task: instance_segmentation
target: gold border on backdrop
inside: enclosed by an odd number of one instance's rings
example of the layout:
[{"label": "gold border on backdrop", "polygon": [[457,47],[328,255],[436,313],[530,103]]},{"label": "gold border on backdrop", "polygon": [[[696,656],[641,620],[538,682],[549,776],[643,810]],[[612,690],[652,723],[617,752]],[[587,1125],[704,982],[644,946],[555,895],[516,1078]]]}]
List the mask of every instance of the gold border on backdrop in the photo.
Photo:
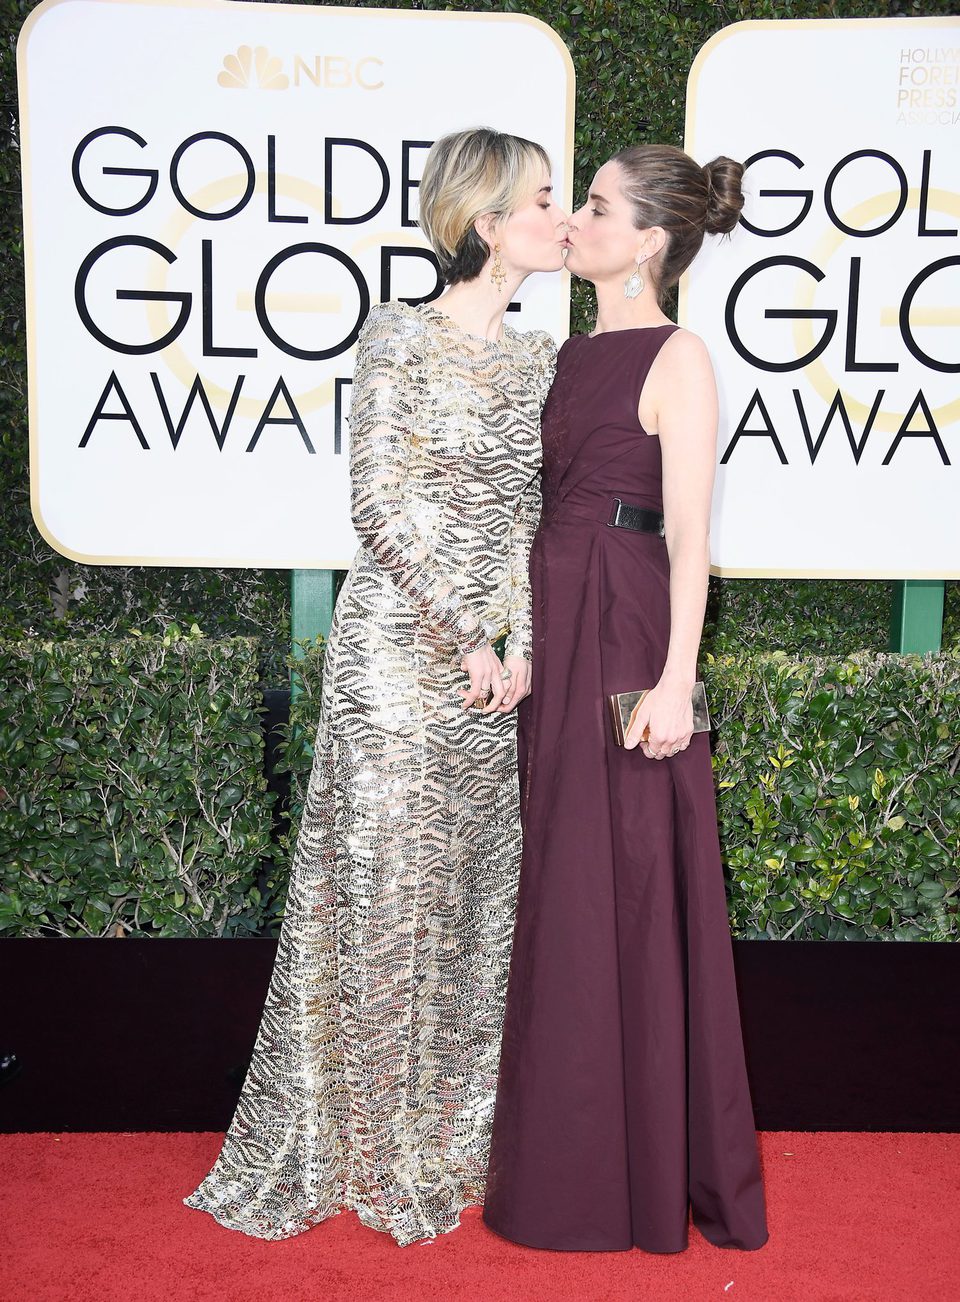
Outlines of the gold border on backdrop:
[{"label": "gold border on backdrop", "polygon": [[[895,21],[899,30],[960,24],[959,16],[938,17],[923,17],[843,19],[784,19],[748,20],[728,25],[708,39],[697,53],[688,76],[685,115],[684,147],[689,152],[692,140],[700,75],[706,59],[716,46],[742,30],[783,29],[789,28],[809,30],[813,25],[834,30],[843,28],[886,27]],[[711,564],[710,572],[716,576],[727,578],[811,578],[899,580],[904,579],[953,579],[957,577],[953,570],[883,570],[730,568]],[[686,272],[679,282],[678,321],[681,326],[687,325],[687,299],[690,275]]]},{"label": "gold border on backdrop", "polygon": [[[157,556],[101,556],[77,552],[58,541],[40,512],[36,376],[36,323],[34,289],[36,269],[33,245],[33,209],[27,77],[27,47],[34,24],[55,7],[90,0],[45,0],[26,17],[17,41],[18,92],[20,117],[27,339],[31,509],[35,525],[44,540],[60,554],[79,563],[117,566],[136,565],[187,568],[348,569],[353,556],[313,559],[305,557],[283,560],[252,557],[208,558]],[[567,212],[572,207],[575,93],[575,72],[570,52],[556,31],[540,19],[521,14],[408,10],[311,5],[309,11],[414,21],[481,21],[520,24],[540,28],[559,50],[566,74],[566,111],[564,127],[564,158],[565,178],[562,199]],[[228,0],[92,0],[99,5],[115,4],[129,7],[222,10],[237,8]],[[569,332],[570,278],[562,272],[561,302],[566,311],[566,331]],[[304,5],[270,4],[270,11],[308,12]]]}]

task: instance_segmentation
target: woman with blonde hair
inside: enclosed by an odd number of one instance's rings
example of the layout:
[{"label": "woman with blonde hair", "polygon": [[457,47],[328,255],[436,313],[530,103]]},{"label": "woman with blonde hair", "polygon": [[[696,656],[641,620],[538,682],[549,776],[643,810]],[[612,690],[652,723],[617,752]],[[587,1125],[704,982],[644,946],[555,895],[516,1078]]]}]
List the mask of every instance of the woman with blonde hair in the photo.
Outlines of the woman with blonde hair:
[{"label": "woman with blonde hair", "polygon": [[[320,722],[276,962],[249,1073],[217,1164],[187,1202],[231,1228],[268,1240],[296,1235],[345,1207],[404,1245],[455,1228],[462,1208],[483,1198],[520,851],[515,707],[530,687],[529,548],[539,515],[540,410],[554,370],[555,346],[545,333],[519,334],[502,320],[515,291],[530,272],[561,269],[566,221],[553,199],[548,158],[540,146],[509,134],[478,128],[438,140],[428,157],[420,189],[420,217],[449,287],[435,304],[386,303],[372,309],[358,341],[351,414],[352,515],[360,546],[340,594],[326,651]],[[504,660],[493,648],[506,635]]]},{"label": "woman with blonde hair", "polygon": [[[755,1250],[767,1239],[762,1182],[742,1045],[707,732],[694,731],[692,696],[707,591],[709,521],[717,423],[717,395],[710,359],[702,340],[671,323],[660,304],[700,248],[705,234],[732,231],[743,203],[740,164],[721,157],[703,168],[677,148],[649,145],[624,150],[598,170],[585,205],[571,217],[567,266],[597,289],[595,330],[565,342],[543,419],[543,516],[532,554],[536,691],[521,713],[522,748],[526,755],[523,863],[484,1220],[492,1229],[523,1244],[552,1249],[679,1251],[687,1246],[689,1216],[710,1243]],[[610,695],[646,690],[621,747],[607,710]]]}]

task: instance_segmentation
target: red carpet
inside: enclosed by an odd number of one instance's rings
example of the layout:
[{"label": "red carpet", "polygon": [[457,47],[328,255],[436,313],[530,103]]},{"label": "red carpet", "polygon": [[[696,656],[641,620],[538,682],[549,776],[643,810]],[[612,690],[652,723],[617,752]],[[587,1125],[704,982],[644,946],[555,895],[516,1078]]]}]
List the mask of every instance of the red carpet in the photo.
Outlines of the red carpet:
[{"label": "red carpet", "polygon": [[13,1135],[0,1137],[0,1294],[5,1302],[173,1302],[208,1298],[234,1302],[515,1302],[665,1302],[715,1299],[724,1302],[930,1302],[960,1298],[960,1134],[815,1134],[775,1132],[761,1136],[771,1239],[755,1254],[712,1248],[693,1229],[688,1252],[663,1258],[640,1253],[564,1254],[538,1252],[510,1245],[484,1229],[476,1208],[465,1213],[462,1228],[431,1243],[402,1249],[345,1213],[293,1240],[264,1244],[221,1228],[206,1215],[183,1208],[179,1201],[207,1171],[218,1150],[219,1137],[211,1134]]}]

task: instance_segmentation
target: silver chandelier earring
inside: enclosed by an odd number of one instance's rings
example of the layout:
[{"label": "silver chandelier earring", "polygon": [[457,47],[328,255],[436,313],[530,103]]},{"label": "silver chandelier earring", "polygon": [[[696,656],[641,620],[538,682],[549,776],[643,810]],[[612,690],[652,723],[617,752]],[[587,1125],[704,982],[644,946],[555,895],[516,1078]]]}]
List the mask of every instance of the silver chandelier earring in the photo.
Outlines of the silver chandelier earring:
[{"label": "silver chandelier earring", "polygon": [[624,283],[624,296],[628,299],[634,299],[642,293],[645,287],[645,282],[643,276],[641,275],[640,268],[644,260],[638,260],[635,271],[628,278]]}]

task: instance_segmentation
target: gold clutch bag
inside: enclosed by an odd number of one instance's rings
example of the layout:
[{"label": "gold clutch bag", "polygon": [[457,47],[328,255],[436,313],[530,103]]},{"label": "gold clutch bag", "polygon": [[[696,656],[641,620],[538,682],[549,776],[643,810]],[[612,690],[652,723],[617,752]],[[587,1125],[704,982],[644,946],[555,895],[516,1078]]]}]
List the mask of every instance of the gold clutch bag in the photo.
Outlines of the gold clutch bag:
[{"label": "gold clutch bag", "polygon": [[[625,737],[649,688],[639,691],[630,691],[611,695],[607,698],[615,740],[619,746],[623,746]],[[693,708],[693,733],[709,731],[711,726],[703,681],[696,681],[693,687],[691,699]],[[647,740],[648,730],[645,730],[642,740]]]}]

